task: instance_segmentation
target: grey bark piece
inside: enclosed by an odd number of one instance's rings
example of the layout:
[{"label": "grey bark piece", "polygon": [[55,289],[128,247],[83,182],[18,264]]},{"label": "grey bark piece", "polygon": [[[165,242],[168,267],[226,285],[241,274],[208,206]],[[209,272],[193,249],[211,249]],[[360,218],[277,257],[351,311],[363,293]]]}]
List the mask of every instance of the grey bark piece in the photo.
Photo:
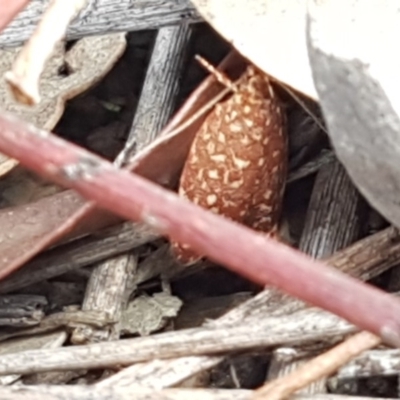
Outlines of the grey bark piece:
[{"label": "grey bark piece", "polygon": [[17,295],[6,295],[0,296],[0,326],[5,326],[22,327],[35,325],[39,324],[44,315],[44,309],[48,304],[47,300],[44,296],[16,294]]},{"label": "grey bark piece", "polygon": [[[67,31],[67,39],[76,39],[90,35],[151,29],[156,29],[185,22],[198,22],[202,20],[194,7],[189,0],[149,0],[145,1],[127,0],[97,0],[88,2],[88,4],[70,25]],[[50,0],[31,0],[26,8],[17,16],[15,20],[2,31],[0,37],[0,47],[5,46],[11,47],[20,45],[30,37],[48,4]]]},{"label": "grey bark piece", "polygon": [[[137,261],[135,255],[122,255],[102,263],[93,271],[86,289],[86,295],[82,306],[82,310],[87,311],[105,311],[113,319],[118,321],[129,297],[132,287],[137,265]],[[76,344],[94,341],[111,340],[119,338],[119,324],[96,327],[88,325],[78,326],[76,330],[72,333],[71,341]]]},{"label": "grey bark piece", "polygon": [[400,349],[390,349],[388,350],[384,349],[382,350],[370,350],[355,358],[339,370],[335,376],[335,379],[339,380],[343,379],[367,377],[374,376],[388,376],[399,375],[400,371]]},{"label": "grey bark piece", "polygon": [[366,207],[357,190],[352,183],[342,165],[336,159],[330,163],[323,166],[318,173],[307,213],[306,222],[299,245],[300,250],[315,258],[319,259],[330,256],[335,252],[350,245],[359,237],[366,214]]},{"label": "grey bark piece", "polygon": [[31,327],[31,328],[8,331],[3,330],[0,334],[0,342],[10,338],[35,335],[50,332],[62,328],[76,328],[80,324],[84,324],[96,327],[97,328],[101,328],[115,324],[116,321],[105,311],[90,310],[88,311],[75,310],[73,311],[67,311],[51,314],[42,320],[38,326]]},{"label": "grey bark piece", "polygon": [[188,45],[192,31],[191,27],[185,24],[176,26],[163,28],[158,32],[137,108],[126,146],[117,159],[117,163],[123,165],[129,163],[129,158],[133,156],[134,151],[140,151],[154,140],[168,121],[174,110],[179,88],[179,84],[183,66],[186,56]]},{"label": "grey bark piece", "polygon": [[129,251],[144,244],[157,239],[159,235],[151,231],[148,227],[135,223],[127,222],[103,231],[98,234],[87,237],[59,246],[40,255],[10,276],[0,282],[0,293],[5,293],[19,289],[44,280],[56,277],[74,269],[80,268]]}]

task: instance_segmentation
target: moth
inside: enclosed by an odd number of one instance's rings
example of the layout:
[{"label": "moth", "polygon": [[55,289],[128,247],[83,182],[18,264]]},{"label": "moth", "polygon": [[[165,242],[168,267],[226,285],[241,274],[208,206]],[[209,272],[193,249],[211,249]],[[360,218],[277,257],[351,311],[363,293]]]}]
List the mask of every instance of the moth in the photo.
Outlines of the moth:
[{"label": "moth", "polygon": [[[181,175],[178,191],[179,195],[200,206],[265,234],[276,237],[278,233],[286,178],[288,153],[286,120],[283,105],[274,90],[269,77],[253,65],[248,65],[239,80],[235,83],[233,93],[226,99],[216,105],[206,118],[196,135],[191,147]],[[176,259],[182,264],[188,266],[198,261],[202,256],[183,243],[171,242],[171,250]]]}]

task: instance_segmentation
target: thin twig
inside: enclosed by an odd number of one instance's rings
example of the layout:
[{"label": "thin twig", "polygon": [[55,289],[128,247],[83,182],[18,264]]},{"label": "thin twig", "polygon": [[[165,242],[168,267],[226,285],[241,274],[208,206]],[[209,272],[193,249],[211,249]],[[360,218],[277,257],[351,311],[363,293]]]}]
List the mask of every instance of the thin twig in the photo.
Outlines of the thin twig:
[{"label": "thin twig", "polygon": [[359,332],[330,350],[316,357],[288,375],[270,382],[261,388],[257,390],[251,398],[253,400],[282,400],[315,381],[329,376],[346,363],[359,354],[380,344],[380,338],[368,332]]},{"label": "thin twig", "polygon": [[17,120],[14,116],[2,114],[0,118],[0,151],[21,161],[24,165],[64,186],[72,187],[85,197],[95,200],[99,207],[110,210],[124,218],[142,221],[177,242],[185,242],[196,251],[248,278],[264,285],[269,283],[304,301],[335,313],[364,329],[381,336],[385,341],[396,346],[400,345],[400,301],[384,291],[363,283],[301,253],[284,245],[182,199],[177,195],[135,174],[117,168],[110,163],[62,139]]},{"label": "thin twig", "polygon": [[300,311],[290,316],[268,318],[256,324],[246,324],[242,326],[228,326],[220,328],[205,327],[188,329],[157,334],[145,337],[104,342],[54,349],[34,350],[0,356],[0,374],[26,374],[58,370],[83,369],[94,369],[130,365],[134,363],[148,361],[156,359],[166,359],[178,357],[243,351],[255,349],[263,349],[290,344],[295,342],[301,345],[326,340],[336,342],[344,336],[356,332],[357,328],[335,316],[318,309]]},{"label": "thin twig", "polygon": [[327,130],[318,117],[314,114],[300,97],[291,89],[286,85],[281,84],[279,81],[279,85],[297,102],[300,106],[311,118],[315,123],[323,132],[327,134]]}]

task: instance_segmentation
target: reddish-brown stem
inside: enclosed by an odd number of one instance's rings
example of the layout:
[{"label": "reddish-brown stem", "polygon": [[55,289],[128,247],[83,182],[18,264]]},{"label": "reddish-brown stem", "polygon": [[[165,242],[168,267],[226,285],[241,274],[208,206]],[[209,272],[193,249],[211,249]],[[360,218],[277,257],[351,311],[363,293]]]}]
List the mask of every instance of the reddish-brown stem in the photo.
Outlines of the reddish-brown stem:
[{"label": "reddish-brown stem", "polygon": [[111,164],[68,142],[19,121],[13,116],[2,114],[0,118],[0,151],[18,160],[28,168],[65,186],[73,188],[84,196],[97,202],[100,207],[107,209],[125,218],[146,223],[174,240],[185,242],[200,253],[242,275],[261,284],[271,284],[298,298],[334,313],[362,328],[381,336],[383,340],[396,346],[400,346],[400,300],[391,295],[348,276],[285,245],[263,236],[250,229],[216,215],[180,198],[176,194],[125,170],[120,170]]}]

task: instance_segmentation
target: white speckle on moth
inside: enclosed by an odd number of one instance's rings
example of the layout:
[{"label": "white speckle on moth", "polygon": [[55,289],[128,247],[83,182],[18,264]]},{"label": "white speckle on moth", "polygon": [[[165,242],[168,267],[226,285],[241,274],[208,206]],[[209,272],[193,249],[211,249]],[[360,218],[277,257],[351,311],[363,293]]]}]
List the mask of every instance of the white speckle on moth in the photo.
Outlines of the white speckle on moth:
[{"label": "white speckle on moth", "polygon": [[244,135],[246,136],[243,136],[240,140],[241,143],[245,145],[248,145],[250,143],[250,139],[249,139],[248,135]]},{"label": "white speckle on moth", "polygon": [[237,157],[235,155],[233,152],[234,151],[231,151],[233,162],[235,166],[239,169],[243,169],[247,168],[250,164],[251,162],[248,160],[244,160]]},{"label": "white speckle on moth", "polygon": [[261,140],[263,135],[261,134],[263,133],[255,134],[257,133],[253,133],[252,136],[252,137],[255,141],[259,141]]},{"label": "white speckle on moth", "polygon": [[239,105],[242,104],[243,98],[242,100],[242,95],[238,95],[234,96],[234,102]]},{"label": "white speckle on moth", "polygon": [[259,222],[260,224],[264,223],[268,222],[266,223],[270,223],[271,221],[271,217],[267,216],[269,217],[264,217],[260,218]]},{"label": "white speckle on moth", "polygon": [[229,182],[229,178],[230,172],[231,171],[227,170],[224,173],[223,179],[223,183],[226,184]]},{"label": "white speckle on moth", "polygon": [[207,196],[206,201],[208,206],[210,206],[214,205],[217,201],[217,196],[215,194],[211,194]]},{"label": "white speckle on moth", "polygon": [[260,203],[262,204],[259,204],[257,208],[261,211],[264,212],[270,212],[272,211],[272,207],[266,204]]},{"label": "white speckle on moth", "polygon": [[239,124],[235,123],[231,123],[229,126],[231,132],[237,133],[242,131],[242,127]]},{"label": "white speckle on moth", "polygon": [[271,86],[272,85],[268,85],[268,89],[271,99],[275,98],[274,97],[274,92]]},{"label": "white speckle on moth", "polygon": [[272,191],[270,190],[266,190],[268,191],[264,194],[263,198],[266,200],[269,200],[270,199],[272,195]]},{"label": "white speckle on moth", "polygon": [[210,158],[212,161],[219,162],[225,162],[226,160],[226,156],[223,154],[218,154],[210,156]]},{"label": "white speckle on moth", "polygon": [[239,188],[243,185],[243,180],[236,180],[238,181],[234,181],[230,182],[230,188],[238,189]]},{"label": "white speckle on moth", "polygon": [[275,150],[274,152],[273,150],[272,157],[274,158],[278,157],[280,155],[280,151],[279,150]]},{"label": "white speckle on moth", "polygon": [[218,179],[219,177],[219,175],[218,170],[209,170],[208,173],[208,177],[212,179]]},{"label": "white speckle on moth", "polygon": [[261,167],[262,166],[264,165],[265,161],[265,159],[264,158],[260,158],[257,163],[257,165]]},{"label": "white speckle on moth", "polygon": [[226,141],[225,135],[223,133],[219,132],[218,135],[218,141],[222,143],[225,143]]},{"label": "white speckle on moth", "polygon": [[249,119],[245,119],[244,121],[246,126],[249,127],[253,127],[254,124],[253,120]]},{"label": "white speckle on moth", "polygon": [[209,142],[208,142],[206,147],[209,154],[211,154],[215,152],[215,143],[211,141]]},{"label": "white speckle on moth", "polygon": [[251,110],[251,107],[247,105],[246,104],[243,108],[244,115],[245,114],[250,114]]}]

